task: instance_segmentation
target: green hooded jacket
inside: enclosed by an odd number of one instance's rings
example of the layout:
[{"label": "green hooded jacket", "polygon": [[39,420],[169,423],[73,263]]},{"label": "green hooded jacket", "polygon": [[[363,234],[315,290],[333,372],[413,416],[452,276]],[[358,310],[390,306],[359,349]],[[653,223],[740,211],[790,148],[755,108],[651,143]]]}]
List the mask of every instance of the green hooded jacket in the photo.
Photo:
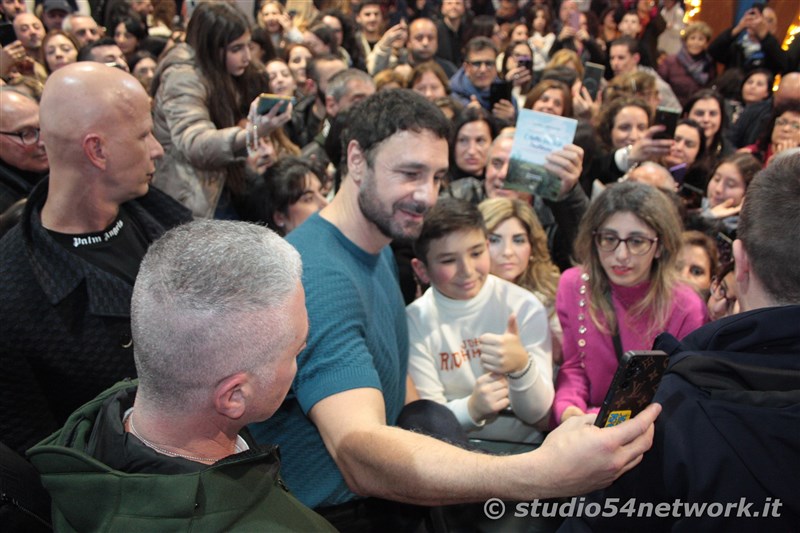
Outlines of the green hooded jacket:
[{"label": "green hooded jacket", "polygon": [[[122,443],[122,438],[135,438],[124,432],[119,414],[125,410],[124,402],[131,403],[136,390],[136,382],[126,381],[115,385],[71,415],[63,428],[28,451],[29,458],[42,475],[42,480],[53,501],[53,525],[56,531],[137,531],[158,532],[203,531],[335,531],[330,524],[292,496],[279,477],[280,464],[276,448],[253,448],[191,473],[128,473],[114,469],[86,452],[111,443]],[[145,463],[174,462],[174,458],[157,455],[143,458]],[[131,447],[120,444],[118,448],[104,453],[131,454]],[[144,447],[142,455],[156,453]]]}]

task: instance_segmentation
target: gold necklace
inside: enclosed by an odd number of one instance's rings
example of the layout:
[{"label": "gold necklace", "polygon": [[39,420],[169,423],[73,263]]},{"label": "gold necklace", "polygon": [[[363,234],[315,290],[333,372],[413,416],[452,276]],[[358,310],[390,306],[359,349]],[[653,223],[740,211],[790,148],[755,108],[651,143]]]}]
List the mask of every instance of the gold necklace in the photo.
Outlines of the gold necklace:
[{"label": "gold necklace", "polygon": [[132,434],[148,447],[164,455],[172,457],[179,457],[196,462],[207,463],[215,463],[217,459],[192,456],[170,451],[163,448],[153,443],[142,436],[136,429],[133,422],[133,416],[132,412],[128,419],[130,429]]}]

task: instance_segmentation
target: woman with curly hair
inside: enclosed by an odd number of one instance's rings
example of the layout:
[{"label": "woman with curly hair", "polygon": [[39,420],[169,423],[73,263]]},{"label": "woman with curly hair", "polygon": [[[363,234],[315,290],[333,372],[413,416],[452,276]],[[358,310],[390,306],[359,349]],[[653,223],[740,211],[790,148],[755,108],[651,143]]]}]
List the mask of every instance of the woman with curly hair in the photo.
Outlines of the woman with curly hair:
[{"label": "woman with curly hair", "polygon": [[603,148],[591,160],[590,171],[586,176],[604,183],[611,183],[622,176],[636,163],[651,160],[657,160],[668,154],[673,141],[668,139],[654,139],[652,135],[663,130],[664,126],[651,126],[652,115],[650,105],[639,97],[621,97],[603,105],[595,127]]},{"label": "woman with curly hair", "polygon": [[491,262],[490,273],[527,289],[533,293],[547,309],[553,343],[553,358],[555,363],[560,363],[562,334],[561,327],[555,312],[555,300],[560,274],[558,267],[552,262],[548,248],[547,236],[530,204],[518,199],[502,198],[486,199],[478,205],[487,228]]}]

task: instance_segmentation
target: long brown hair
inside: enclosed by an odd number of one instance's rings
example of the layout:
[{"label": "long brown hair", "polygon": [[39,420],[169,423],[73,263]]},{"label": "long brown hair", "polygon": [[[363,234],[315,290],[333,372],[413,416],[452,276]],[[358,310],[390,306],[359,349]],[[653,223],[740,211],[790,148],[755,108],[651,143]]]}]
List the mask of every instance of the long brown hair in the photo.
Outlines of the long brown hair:
[{"label": "long brown hair", "polygon": [[630,315],[635,319],[649,311],[653,314],[647,330],[654,332],[666,325],[671,310],[672,296],[677,277],[676,261],[682,247],[681,234],[681,224],[675,205],[664,193],[647,184],[627,181],[609,187],[592,203],[581,221],[575,244],[575,255],[590,279],[590,316],[599,330],[609,332],[617,331],[617,318],[609,298],[611,287],[594,242],[594,234],[608,218],[617,213],[626,212],[633,214],[656,232],[659,255],[652,260],[650,274],[650,285],[645,296],[631,308]]},{"label": "long brown hair", "polygon": [[[188,23],[186,42],[195,51],[195,60],[197,68],[203,76],[208,89],[208,98],[207,102],[210,119],[219,129],[235,126],[247,115],[250,102],[262,92],[268,91],[268,78],[251,63],[240,77],[233,77],[228,73],[226,65],[226,47],[231,43],[249,31],[249,24],[245,15],[235,6],[225,2],[205,2],[198,5]],[[240,192],[244,185],[245,168],[243,162],[230,163],[226,168],[227,176],[226,184],[235,192]],[[155,94],[156,86],[151,92]]]}]

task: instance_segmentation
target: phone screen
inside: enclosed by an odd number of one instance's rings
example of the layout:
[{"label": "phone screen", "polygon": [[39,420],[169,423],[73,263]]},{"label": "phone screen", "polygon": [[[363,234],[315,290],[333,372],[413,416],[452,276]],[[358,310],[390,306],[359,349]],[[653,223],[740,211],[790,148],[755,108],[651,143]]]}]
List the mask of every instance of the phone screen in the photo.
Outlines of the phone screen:
[{"label": "phone screen", "polygon": [[490,102],[492,106],[502,100],[506,100],[511,102],[512,94],[512,83],[507,81],[495,81],[490,87]]},{"label": "phone screen", "polygon": [[284,113],[288,107],[289,103],[295,104],[295,98],[289,98],[278,96],[279,95],[262,94],[258,102],[257,113],[260,115],[266,114],[276,105],[280,105],[279,113]]},{"label": "phone screen", "polygon": [[574,11],[570,13],[568,21],[570,26],[576,30],[576,31],[580,29],[580,14],[578,11]]},{"label": "phone screen", "polygon": [[583,82],[584,87],[586,87],[593,101],[596,100],[600,87],[601,81],[603,77],[606,66],[590,62],[585,63],[585,72]]},{"label": "phone screen", "polygon": [[16,34],[12,24],[7,22],[2,22],[4,23],[0,23],[0,46],[4,47],[12,43],[17,40]]},{"label": "phone screen", "polygon": [[663,131],[653,134],[653,139],[674,139],[675,129],[680,115],[680,111],[663,108],[658,107],[656,111],[654,125],[663,125],[667,128]]}]

